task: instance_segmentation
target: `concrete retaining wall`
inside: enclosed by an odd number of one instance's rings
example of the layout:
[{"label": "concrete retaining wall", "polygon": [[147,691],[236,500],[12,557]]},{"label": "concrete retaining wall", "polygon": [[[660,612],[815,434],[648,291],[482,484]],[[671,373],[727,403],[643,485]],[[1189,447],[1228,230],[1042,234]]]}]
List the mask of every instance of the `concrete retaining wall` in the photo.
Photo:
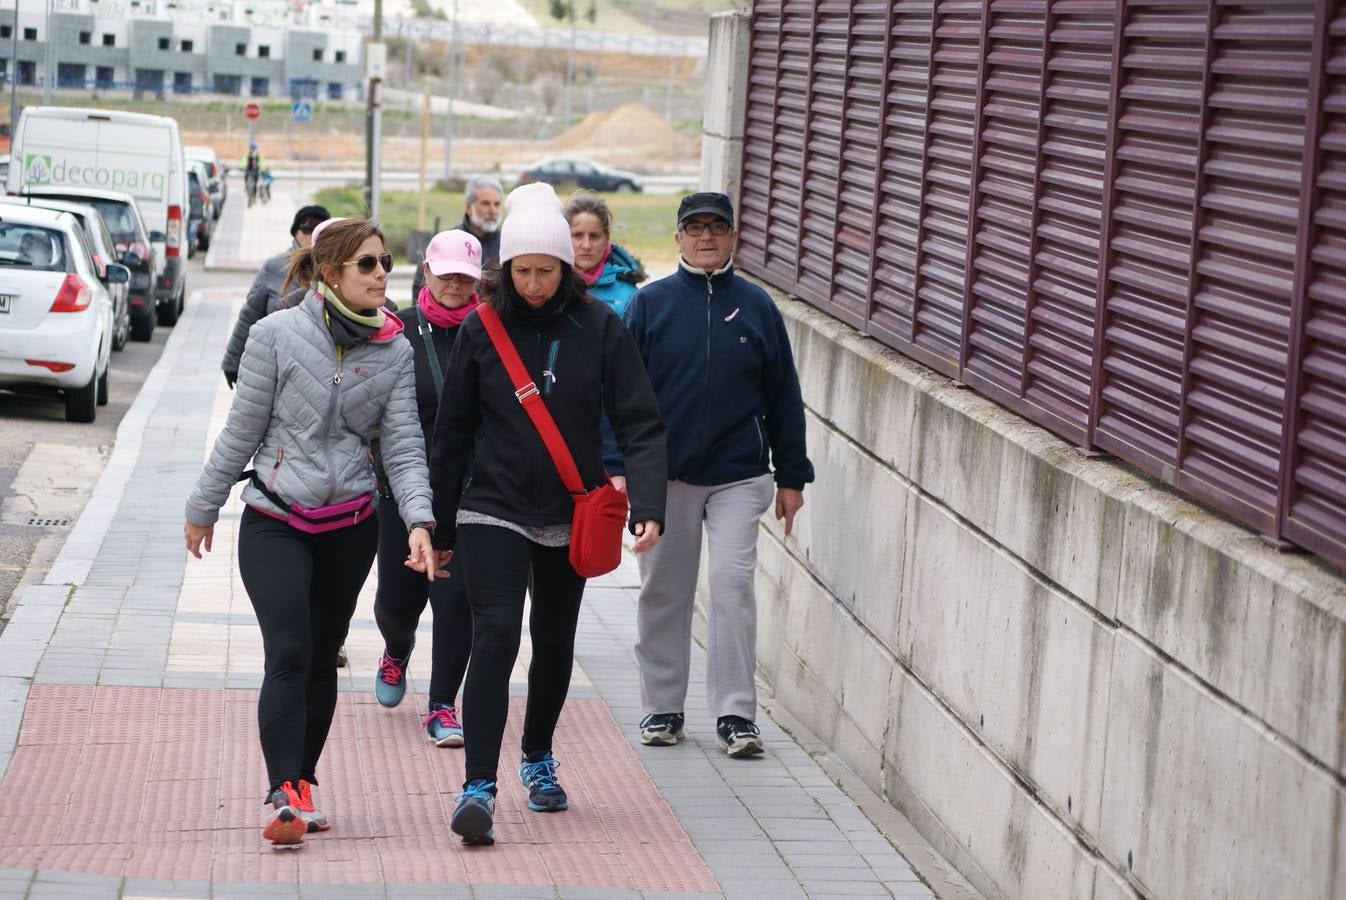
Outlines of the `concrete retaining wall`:
[{"label": "concrete retaining wall", "polygon": [[809,411],[809,448],[819,474],[790,539],[764,521],[758,574],[760,670],[779,700],[898,809],[986,895],[1000,897],[1340,898],[1346,896],[1346,579],[1310,557],[1279,555],[1243,528],[1208,513],[1116,462],[1086,459],[1058,438],[796,301],[782,298]]}]

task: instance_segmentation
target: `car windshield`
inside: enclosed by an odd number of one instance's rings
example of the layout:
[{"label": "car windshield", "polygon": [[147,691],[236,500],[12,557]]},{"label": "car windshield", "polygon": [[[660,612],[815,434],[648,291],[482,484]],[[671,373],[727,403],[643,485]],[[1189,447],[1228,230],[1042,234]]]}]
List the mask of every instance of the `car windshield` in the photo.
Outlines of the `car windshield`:
[{"label": "car windshield", "polygon": [[10,266],[49,271],[66,271],[66,245],[64,236],[60,231],[35,225],[0,222],[0,266]]},{"label": "car windshield", "polygon": [[97,209],[115,242],[124,243],[140,240],[132,212],[126,204],[115,201],[94,199],[86,201]]}]

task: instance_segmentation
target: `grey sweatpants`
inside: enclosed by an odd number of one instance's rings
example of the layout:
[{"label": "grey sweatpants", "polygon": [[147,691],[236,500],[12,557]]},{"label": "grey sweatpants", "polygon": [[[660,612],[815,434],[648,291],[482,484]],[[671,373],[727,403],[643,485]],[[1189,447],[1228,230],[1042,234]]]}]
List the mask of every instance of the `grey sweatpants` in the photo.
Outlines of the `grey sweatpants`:
[{"label": "grey sweatpants", "polygon": [[773,503],[773,477],[767,475],[719,486],[699,486],[677,481],[668,482],[664,532],[656,546],[638,558],[642,584],[638,604],[638,640],[636,654],[640,670],[643,708],[646,713],[684,712],[689,677],[693,610],[704,526],[708,539],[708,578],[710,591],[707,658],[707,710],[715,717],[737,715],[752,720],[756,718],[755,665],[756,614],[754,582],[760,517]]}]

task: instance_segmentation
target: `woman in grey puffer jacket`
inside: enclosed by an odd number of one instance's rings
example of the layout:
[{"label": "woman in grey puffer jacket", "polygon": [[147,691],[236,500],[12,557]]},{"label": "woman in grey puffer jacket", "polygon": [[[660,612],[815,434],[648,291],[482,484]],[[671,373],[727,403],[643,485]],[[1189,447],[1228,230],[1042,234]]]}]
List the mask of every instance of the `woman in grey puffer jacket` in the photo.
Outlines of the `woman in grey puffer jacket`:
[{"label": "woman in grey puffer jacket", "polygon": [[186,506],[185,536],[188,550],[199,558],[202,545],[209,552],[219,511],[250,459],[254,468],[241,496],[245,503],[238,543],[240,573],[263,633],[265,669],[258,710],[261,743],[270,781],[267,799],[273,810],[262,835],[277,846],[301,844],[304,832],[327,829],[327,819],[313,804],[312,787],[337,700],[336,658],[376,551],[379,535],[372,508],[376,486],[369,441],[379,437],[384,467],[400,512],[409,530],[407,565],[434,578],[431,539],[434,525],[423,438],[415,397],[413,353],[398,319],[382,311],[390,261],[381,231],[369,220],[351,219],[328,226],[311,248],[294,251],[286,279],[313,286],[299,305],[263,318],[251,329],[226,425]]}]

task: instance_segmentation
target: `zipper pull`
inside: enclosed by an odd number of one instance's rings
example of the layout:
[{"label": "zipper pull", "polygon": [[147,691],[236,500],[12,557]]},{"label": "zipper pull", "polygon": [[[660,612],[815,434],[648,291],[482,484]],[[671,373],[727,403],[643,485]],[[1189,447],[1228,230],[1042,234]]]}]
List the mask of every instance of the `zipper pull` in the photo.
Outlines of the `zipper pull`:
[{"label": "zipper pull", "polygon": [[333,377],[332,383],[335,385],[340,385],[342,381],[343,374],[341,369],[339,367]]}]

